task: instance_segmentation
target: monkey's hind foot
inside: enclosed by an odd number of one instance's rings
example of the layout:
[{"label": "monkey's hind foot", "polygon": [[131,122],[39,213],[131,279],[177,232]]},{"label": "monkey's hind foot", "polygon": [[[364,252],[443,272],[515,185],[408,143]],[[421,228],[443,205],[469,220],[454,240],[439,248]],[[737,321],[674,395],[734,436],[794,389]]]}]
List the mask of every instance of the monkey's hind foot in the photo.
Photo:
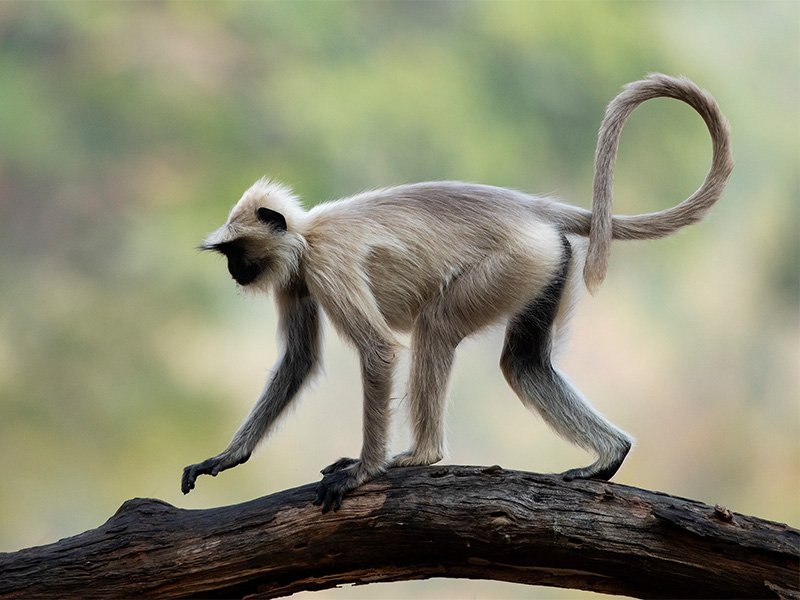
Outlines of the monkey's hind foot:
[{"label": "monkey's hind foot", "polygon": [[562,473],[563,480],[568,481],[572,481],[576,479],[590,479],[609,480],[616,472],[620,465],[615,466],[602,469],[598,469],[593,465],[591,465],[586,467],[571,469]]},{"label": "monkey's hind foot", "polygon": [[589,466],[568,470],[561,474],[565,481],[571,481],[575,479],[590,479],[609,480],[614,476],[622,464],[632,446],[631,441],[626,441],[616,456],[610,459],[599,460]]},{"label": "monkey's hind foot", "polygon": [[394,467],[428,466],[442,460],[443,456],[441,452],[437,451],[422,453],[413,450],[409,450],[398,454],[392,457],[389,466]]}]

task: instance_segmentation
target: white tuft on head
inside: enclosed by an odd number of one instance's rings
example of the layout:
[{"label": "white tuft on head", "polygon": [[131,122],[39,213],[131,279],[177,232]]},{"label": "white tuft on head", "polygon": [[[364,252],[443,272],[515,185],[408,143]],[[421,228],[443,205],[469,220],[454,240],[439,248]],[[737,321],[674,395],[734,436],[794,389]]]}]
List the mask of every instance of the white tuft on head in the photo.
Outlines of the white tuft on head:
[{"label": "white tuft on head", "polygon": [[286,219],[289,232],[305,234],[306,212],[298,198],[288,186],[264,177],[255,182],[242,196],[235,206],[231,210],[228,221],[229,225],[239,221],[246,221],[253,218],[258,207],[266,207],[281,213]]}]

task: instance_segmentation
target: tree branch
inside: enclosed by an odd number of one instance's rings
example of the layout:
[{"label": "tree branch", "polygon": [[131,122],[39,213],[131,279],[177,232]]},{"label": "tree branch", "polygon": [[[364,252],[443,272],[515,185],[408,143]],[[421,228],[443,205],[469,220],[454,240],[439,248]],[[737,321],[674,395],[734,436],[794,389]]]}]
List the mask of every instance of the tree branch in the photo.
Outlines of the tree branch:
[{"label": "tree branch", "polygon": [[204,510],[181,510],[159,500],[137,499],[128,501],[101,527],[53,544],[0,555],[0,598],[117,598],[236,597],[269,598],[350,583],[366,583],[442,577],[484,579],[573,588],[648,598],[800,598],[800,530],[665,494],[600,481],[562,481],[559,477],[489,468],[451,466],[396,469],[347,496],[340,511],[324,514],[312,504],[315,483],[237,505]]}]

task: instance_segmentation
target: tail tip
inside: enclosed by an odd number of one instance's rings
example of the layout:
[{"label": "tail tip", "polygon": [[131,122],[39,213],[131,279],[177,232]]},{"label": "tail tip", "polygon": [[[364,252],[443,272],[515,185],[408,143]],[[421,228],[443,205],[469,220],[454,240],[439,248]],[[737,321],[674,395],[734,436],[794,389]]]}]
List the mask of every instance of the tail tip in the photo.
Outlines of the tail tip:
[{"label": "tail tip", "polygon": [[607,251],[600,251],[597,247],[590,244],[584,265],[583,272],[583,277],[586,288],[592,295],[596,295],[606,276],[609,262]]},{"label": "tail tip", "polygon": [[600,273],[588,268],[584,268],[584,282],[587,289],[592,296],[596,295],[605,278],[605,273]]}]

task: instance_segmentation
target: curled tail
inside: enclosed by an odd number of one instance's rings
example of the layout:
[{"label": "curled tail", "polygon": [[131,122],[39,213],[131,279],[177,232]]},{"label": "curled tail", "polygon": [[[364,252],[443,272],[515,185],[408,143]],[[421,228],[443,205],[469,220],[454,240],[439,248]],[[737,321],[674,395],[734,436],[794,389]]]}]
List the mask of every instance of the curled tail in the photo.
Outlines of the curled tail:
[{"label": "curled tail", "polygon": [[[597,289],[605,277],[608,265],[612,239],[650,239],[668,236],[683,227],[700,221],[720,196],[733,167],[729,125],[712,96],[685,77],[675,78],[660,74],[651,74],[647,79],[630,83],[609,105],[599,131],[596,151],[593,199],[589,231],[589,244],[584,271],[584,280],[591,293]],[[713,150],[712,165],[701,187],[687,199],[674,207],[654,213],[630,216],[612,216],[613,171],[620,134],[625,121],[634,109],[644,101],[658,97],[669,97],[685,102],[697,111],[705,121],[712,139]],[[584,233],[585,219],[580,218],[569,227],[574,233]]]}]

